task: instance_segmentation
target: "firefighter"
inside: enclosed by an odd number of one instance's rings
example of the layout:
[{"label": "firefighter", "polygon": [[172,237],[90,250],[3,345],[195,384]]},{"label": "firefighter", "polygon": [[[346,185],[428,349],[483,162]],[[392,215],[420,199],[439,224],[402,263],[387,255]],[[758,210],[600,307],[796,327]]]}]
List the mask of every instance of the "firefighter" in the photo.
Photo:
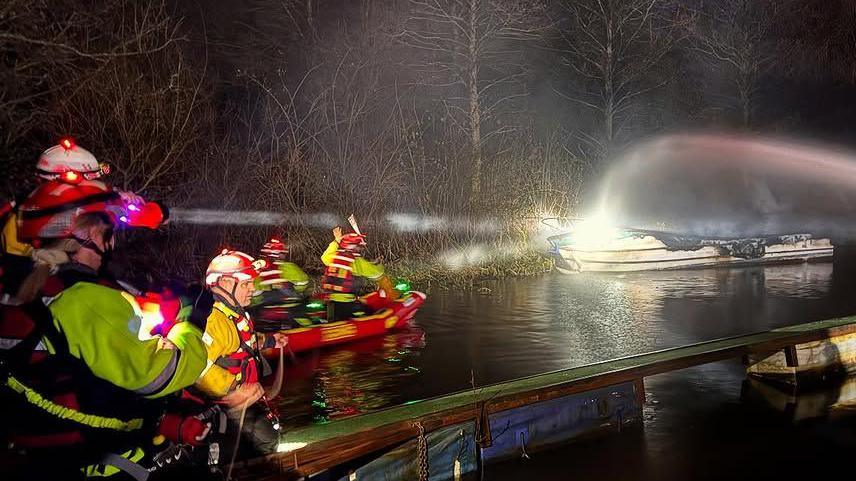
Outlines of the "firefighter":
[{"label": "firefighter", "polygon": [[203,339],[207,347],[208,362],[196,385],[205,395],[226,407],[230,425],[226,435],[226,440],[238,438],[238,426],[242,424],[241,439],[248,441],[255,455],[275,452],[279,440],[278,427],[259,381],[270,369],[260,354],[261,350],[286,347],[287,338],[280,333],[270,334],[257,333],[250,315],[244,310],[250,305],[254,289],[254,282],[259,276],[259,269],[264,266],[264,261],[256,260],[242,252],[225,249],[212,260],[207,268],[205,282],[215,299],[212,312],[208,318]]},{"label": "firefighter", "polygon": [[250,307],[257,321],[257,327],[279,330],[311,325],[311,321],[306,315],[304,303],[305,299],[303,294],[309,283],[309,277],[299,266],[287,260],[289,252],[288,245],[275,236],[265,243],[260,251],[262,260],[266,263],[255,282],[256,290]]},{"label": "firefighter", "polygon": [[[165,222],[169,214],[165,207],[155,202],[147,202],[135,194],[107,187],[101,180],[109,171],[107,164],[102,164],[87,150],[77,145],[69,138],[64,138],[56,145],[46,150],[40,155],[36,168],[37,178],[40,183],[35,192],[5,203],[0,208],[0,257],[2,261],[0,272],[0,285],[5,286],[3,291],[8,294],[17,290],[19,281],[26,277],[33,265],[32,257],[39,254],[35,251],[39,246],[33,246],[26,236],[19,235],[20,213],[20,204],[37,192],[44,190],[42,186],[49,184],[51,192],[58,192],[57,186],[61,186],[65,189],[77,186],[103,190],[99,194],[105,202],[122,211],[116,218],[121,223],[136,227],[147,227],[153,229]],[[58,205],[62,202],[61,196],[53,201]],[[74,209],[72,205],[66,203],[67,209]]]},{"label": "firefighter", "polygon": [[[33,281],[36,270],[24,283],[38,293],[31,301],[2,304],[0,330],[6,340],[0,353],[2,369],[3,426],[14,452],[25,456],[11,478],[25,473],[33,479],[68,479],[81,476],[81,469],[88,475],[108,475],[123,471],[135,477],[149,471],[139,465],[164,409],[161,400],[193,384],[205,367],[206,353],[201,331],[187,323],[178,323],[162,338],[142,336],[143,312],[134,297],[98,275],[104,261],[112,249],[117,221],[105,194],[111,192],[105,185],[47,183],[43,184],[20,206],[19,231],[26,240],[53,254],[39,259],[49,265],[50,277]],[[10,330],[19,338],[9,340]]]},{"label": "firefighter", "polygon": [[365,314],[364,307],[357,301],[355,279],[362,278],[376,283],[383,296],[393,300],[399,298],[399,293],[394,289],[391,280],[385,275],[383,266],[369,261],[362,257],[362,251],[366,245],[366,235],[358,233],[343,234],[341,227],[336,226],[333,230],[334,239],[322,255],[321,260],[326,267],[321,280],[321,288],[328,303],[328,320],[337,320]]},{"label": "firefighter", "polygon": [[267,265],[256,280],[256,292],[277,289],[284,287],[290,289],[299,294],[305,291],[309,282],[309,277],[299,266],[292,262],[288,261],[289,248],[281,239],[274,237],[265,243],[260,251],[262,260],[266,261]]}]

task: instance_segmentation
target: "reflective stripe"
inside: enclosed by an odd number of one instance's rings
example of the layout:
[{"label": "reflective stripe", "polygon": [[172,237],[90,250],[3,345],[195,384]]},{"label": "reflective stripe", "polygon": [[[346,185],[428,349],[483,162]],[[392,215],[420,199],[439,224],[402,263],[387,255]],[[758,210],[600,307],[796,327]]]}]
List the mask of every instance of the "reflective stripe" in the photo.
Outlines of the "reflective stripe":
[{"label": "reflective stripe", "polygon": [[343,293],[333,293],[328,296],[330,301],[337,302],[350,302],[354,301],[357,297],[353,294]]},{"label": "reflective stripe", "polygon": [[381,272],[377,275],[372,277],[366,276],[367,279],[372,281],[376,281],[382,277],[384,276],[384,272]]},{"label": "reflective stripe", "polygon": [[11,295],[7,293],[3,293],[0,297],[0,304],[6,305],[13,306],[21,305],[21,302],[19,301]]},{"label": "reflective stripe", "polygon": [[120,455],[111,453],[106,455],[96,464],[88,466],[82,469],[83,474],[87,477],[111,477],[121,471],[126,473],[136,480],[141,481],[147,481],[150,471],[137,463],[145,456],[145,452],[141,448],[137,447]]},{"label": "reflective stripe", "polygon": [[333,263],[330,267],[336,268],[352,272],[353,268],[349,265],[344,265]]},{"label": "reflective stripe", "polygon": [[6,338],[0,338],[0,349],[4,349],[6,350],[11,349],[22,341],[22,339]]},{"label": "reflective stripe", "polygon": [[83,413],[79,411],[63,406],[54,403],[46,399],[40,394],[22,383],[12,376],[9,376],[6,381],[6,386],[18,393],[23,395],[29,403],[59,418],[73,421],[90,427],[111,429],[119,431],[132,431],[140,429],[143,425],[143,419],[136,418],[129,421],[123,421],[119,419]]},{"label": "reflective stripe", "polygon": [[149,478],[150,472],[142,466],[130,460],[115,454],[110,453],[101,461],[105,464],[108,464],[113,466],[128,474],[138,481],[145,481]]},{"label": "reflective stripe", "polygon": [[[0,338],[0,349],[4,349],[6,350],[11,349],[15,346],[22,342],[22,339],[4,338]],[[41,339],[32,350],[37,351],[47,351],[48,349],[44,342]]]},{"label": "reflective stripe", "polygon": [[154,394],[161,390],[167,384],[174,374],[176,369],[180,352],[177,348],[171,350],[172,355],[168,363],[158,376],[150,383],[138,389],[134,390],[135,393],[145,396]]}]

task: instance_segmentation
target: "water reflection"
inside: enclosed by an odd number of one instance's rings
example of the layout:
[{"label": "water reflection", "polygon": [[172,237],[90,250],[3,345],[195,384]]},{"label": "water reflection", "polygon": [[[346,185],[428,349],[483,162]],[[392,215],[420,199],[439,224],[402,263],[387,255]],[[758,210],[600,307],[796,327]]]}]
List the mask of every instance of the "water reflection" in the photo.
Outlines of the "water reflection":
[{"label": "water reflection", "polygon": [[554,275],[489,283],[486,293],[442,291],[433,292],[415,320],[425,335],[404,332],[340,348],[307,354],[288,370],[282,408],[290,424],[316,423],[419,399],[549,371],[655,350],[856,312],[852,272],[836,270],[831,262],[793,265],[604,275],[589,273],[570,276]]},{"label": "water reflection", "polygon": [[747,379],[743,384],[742,398],[747,401],[781,413],[790,421],[797,422],[834,416],[843,412],[856,413],[856,376],[850,376],[835,384],[809,390],[798,390],[786,389],[754,379]]},{"label": "water reflection", "polygon": [[287,427],[315,423],[325,423],[335,419],[385,407],[407,401],[398,394],[403,383],[411,382],[420,372],[413,362],[424,345],[424,332],[415,326],[390,335],[370,339],[333,349],[313,352],[297,357],[295,361],[286,366],[284,386],[278,402],[281,412],[283,425]]}]

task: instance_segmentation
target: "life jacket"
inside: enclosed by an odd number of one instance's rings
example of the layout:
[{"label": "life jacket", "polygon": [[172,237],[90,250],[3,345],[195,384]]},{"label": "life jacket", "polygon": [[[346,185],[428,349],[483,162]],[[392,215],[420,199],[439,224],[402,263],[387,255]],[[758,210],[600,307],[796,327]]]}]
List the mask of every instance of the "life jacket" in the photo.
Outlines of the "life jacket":
[{"label": "life jacket", "polygon": [[325,294],[325,297],[334,298],[336,294],[354,294],[354,284],[353,265],[357,255],[347,250],[340,248],[336,252],[330,265],[326,266],[321,281],[321,287]]},{"label": "life jacket", "polygon": [[[11,355],[13,349],[18,357],[23,356],[28,357],[30,363],[35,363],[45,358],[47,352],[43,343],[38,342],[26,348],[15,348],[19,343],[38,335],[37,324],[37,315],[32,305],[22,305],[14,302],[14,297],[5,297],[7,302],[0,302],[0,351],[5,358]],[[44,300],[54,298],[67,288],[78,282],[87,282],[104,284],[110,287],[114,286],[99,278],[94,271],[76,264],[66,264],[58,272],[47,279],[35,303],[40,303]]]},{"label": "life jacket", "polygon": [[[0,353],[7,367],[3,393],[9,404],[5,424],[10,425],[10,440],[15,446],[26,449],[81,446],[85,443],[93,448],[111,444],[119,445],[129,439],[128,433],[139,430],[143,425],[143,404],[129,391],[124,390],[94,376],[84,363],[70,354],[64,336],[57,330],[50,312],[41,298],[25,305],[0,305],[0,337],[4,341]],[[53,297],[77,282],[92,280],[90,275],[82,271],[67,270],[58,275],[51,276],[42,292],[44,297]]]},{"label": "life jacket", "polygon": [[239,314],[218,300],[214,305],[214,309],[220,310],[234,325],[239,339],[239,346],[237,350],[229,355],[223,356],[214,361],[214,364],[227,370],[236,376],[236,384],[259,382],[259,364],[262,363],[261,356],[257,347],[257,342],[254,325],[249,314]]},{"label": "life jacket", "polygon": [[267,263],[265,270],[260,270],[256,285],[258,290],[268,290],[282,287],[293,288],[293,284],[288,280],[284,278],[280,269],[281,261],[266,259]]}]

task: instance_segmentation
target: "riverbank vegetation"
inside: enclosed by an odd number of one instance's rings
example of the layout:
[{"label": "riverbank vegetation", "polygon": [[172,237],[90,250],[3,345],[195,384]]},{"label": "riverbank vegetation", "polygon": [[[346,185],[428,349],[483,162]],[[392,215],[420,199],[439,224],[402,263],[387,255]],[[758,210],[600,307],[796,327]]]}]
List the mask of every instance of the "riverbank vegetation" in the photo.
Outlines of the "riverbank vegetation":
[{"label": "riverbank vegetation", "polygon": [[[636,140],[667,130],[709,128],[782,133],[821,133],[836,141],[838,132],[824,126],[852,124],[853,111],[843,99],[852,89],[856,64],[846,48],[856,30],[856,13],[847,1],[733,0],[706,3],[665,0],[567,0],[547,2],[529,0],[241,1],[210,3],[202,9],[192,2],[98,0],[84,13],[58,0],[7,0],[0,5],[0,50],[3,60],[0,87],[0,146],[4,197],[26,191],[38,153],[67,133],[113,167],[113,183],[180,209],[205,208],[223,212],[266,211],[289,215],[282,227],[176,224],[159,233],[134,235],[134,252],[162,272],[194,278],[218,247],[226,244],[255,252],[265,238],[280,228],[292,239],[295,260],[311,268],[329,239],[329,221],[354,212],[369,234],[369,254],[410,278],[438,285],[467,285],[481,278],[542,272],[547,266],[538,251],[538,217],[576,214],[581,198],[617,152]],[[808,86],[828,94],[808,102],[796,95]],[[837,25],[819,35],[805,34],[811,25]]]}]

